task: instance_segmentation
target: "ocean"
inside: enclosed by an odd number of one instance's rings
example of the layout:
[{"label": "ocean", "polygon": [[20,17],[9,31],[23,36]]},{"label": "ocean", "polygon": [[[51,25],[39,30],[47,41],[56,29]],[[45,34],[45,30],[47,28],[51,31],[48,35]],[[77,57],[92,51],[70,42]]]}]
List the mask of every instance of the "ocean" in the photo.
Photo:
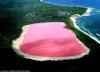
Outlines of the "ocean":
[{"label": "ocean", "polygon": [[43,0],[43,2],[53,4],[64,6],[79,6],[93,8],[93,10],[91,12],[89,16],[85,16],[78,18],[77,19],[77,25],[80,29],[84,31],[90,35],[94,37],[100,42],[100,0]]}]

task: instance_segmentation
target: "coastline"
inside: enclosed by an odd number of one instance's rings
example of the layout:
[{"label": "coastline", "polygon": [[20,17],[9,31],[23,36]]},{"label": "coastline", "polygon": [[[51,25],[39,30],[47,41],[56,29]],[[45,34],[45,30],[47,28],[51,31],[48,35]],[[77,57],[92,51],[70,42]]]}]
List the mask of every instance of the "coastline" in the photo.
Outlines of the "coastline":
[{"label": "coastline", "polygon": [[[92,36],[79,28],[76,23],[76,19],[80,17],[86,16],[90,16],[91,15],[90,12],[95,8],[90,7],[80,6],[75,6],[76,7],[88,8],[87,9],[85,13],[81,15],[77,14],[75,14],[70,17],[73,22],[74,25],[76,29],[77,29],[83,33],[88,36],[94,40],[98,43],[100,44],[99,40],[97,39],[93,36]],[[42,2],[44,3],[51,4],[53,3]],[[75,7],[73,6],[69,5],[67,6],[73,7]],[[61,6],[65,6],[67,5],[59,5]],[[52,4],[54,5],[58,5],[59,4]]]},{"label": "coastline", "polygon": [[70,17],[76,29],[77,29],[83,33],[88,36],[94,40],[98,43],[100,44],[100,42],[94,37],[84,31],[79,28],[79,26],[77,26],[76,20],[77,18],[85,16],[89,16],[91,11],[92,11],[93,8],[87,8],[87,10],[83,15],[75,14]]},{"label": "coastline", "polygon": [[86,12],[82,15],[81,16],[81,17],[86,16],[90,16],[91,14],[90,15],[91,11],[95,8],[87,8]]}]

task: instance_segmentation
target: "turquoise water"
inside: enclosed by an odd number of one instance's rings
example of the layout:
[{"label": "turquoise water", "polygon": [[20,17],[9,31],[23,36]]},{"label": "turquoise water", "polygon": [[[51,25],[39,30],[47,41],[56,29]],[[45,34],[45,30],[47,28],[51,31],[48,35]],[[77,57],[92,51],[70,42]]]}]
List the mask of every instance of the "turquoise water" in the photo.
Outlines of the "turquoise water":
[{"label": "turquoise water", "polygon": [[60,5],[67,6],[80,6],[94,8],[91,12],[91,15],[78,18],[77,20],[77,24],[80,28],[81,29],[89,34],[90,34],[97,39],[98,39],[99,42],[100,40],[100,34],[99,36],[100,32],[100,0],[42,0],[47,3]]}]

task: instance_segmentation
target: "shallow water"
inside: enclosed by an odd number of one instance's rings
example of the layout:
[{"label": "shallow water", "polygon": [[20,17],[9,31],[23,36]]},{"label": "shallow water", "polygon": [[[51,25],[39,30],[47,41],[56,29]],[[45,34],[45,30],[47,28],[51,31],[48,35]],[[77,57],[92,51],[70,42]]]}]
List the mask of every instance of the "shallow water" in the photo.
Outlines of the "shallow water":
[{"label": "shallow water", "polygon": [[90,0],[92,1],[88,0],[44,0],[44,2],[54,4],[66,6],[78,6],[89,7],[94,8],[92,11],[90,16],[85,16],[77,19],[77,25],[83,30],[89,34],[90,34],[100,41],[100,35],[99,37],[100,31],[100,0]]}]

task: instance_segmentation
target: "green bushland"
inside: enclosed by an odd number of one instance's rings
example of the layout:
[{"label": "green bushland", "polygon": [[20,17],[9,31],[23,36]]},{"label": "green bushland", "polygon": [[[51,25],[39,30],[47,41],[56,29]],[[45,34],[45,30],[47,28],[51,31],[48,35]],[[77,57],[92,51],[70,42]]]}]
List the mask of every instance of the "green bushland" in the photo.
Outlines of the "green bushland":
[{"label": "green bushland", "polygon": [[66,24],[66,28],[68,28],[72,30],[73,30],[73,31],[76,35],[78,39],[82,41],[87,47],[92,48],[96,48],[100,47],[100,45],[93,40],[89,37],[78,30],[74,27],[73,23],[70,18],[71,15],[76,14],[82,15],[82,14],[86,12],[87,9],[86,8],[78,7],[72,7],[64,6],[60,6],[49,4],[38,2],[30,2],[26,3],[22,2],[23,3],[16,3],[13,7],[12,5],[10,6],[5,7],[1,8],[0,9],[0,24],[2,24],[0,30],[1,31],[3,31],[0,34],[1,39],[1,43],[0,47],[5,47],[3,48],[10,47],[11,47],[12,43],[12,39],[13,40],[19,37],[22,31],[21,29],[24,25],[33,24],[31,23],[47,22],[56,22],[54,21],[61,22],[65,22]]}]

